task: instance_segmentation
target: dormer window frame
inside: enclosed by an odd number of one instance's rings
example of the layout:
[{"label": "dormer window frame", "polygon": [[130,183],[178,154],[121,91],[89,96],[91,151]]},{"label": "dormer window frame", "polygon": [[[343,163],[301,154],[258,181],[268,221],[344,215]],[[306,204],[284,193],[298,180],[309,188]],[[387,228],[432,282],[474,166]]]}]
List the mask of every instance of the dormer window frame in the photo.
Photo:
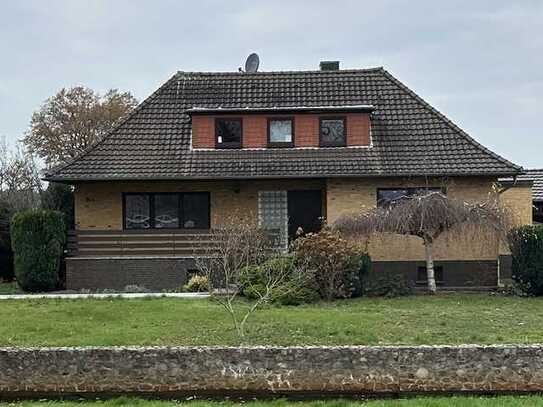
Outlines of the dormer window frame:
[{"label": "dormer window frame", "polygon": [[[276,117],[267,117],[267,148],[290,148],[295,146],[295,120],[294,116],[280,116]],[[279,142],[271,140],[271,123],[274,121],[290,121],[291,125],[291,141],[287,142]]]},{"label": "dormer window frame", "polygon": [[[347,147],[347,116],[339,115],[331,116],[325,115],[327,116],[319,116],[319,147]],[[323,122],[328,120],[335,120],[343,122],[343,142],[327,142],[323,140],[322,127]]]},{"label": "dormer window frame", "polygon": [[[215,149],[242,149],[243,145],[243,118],[238,116],[234,117],[222,116],[224,117],[215,117],[214,123],[215,125]],[[219,121],[235,121],[240,123],[240,138],[239,142],[219,142]]]}]

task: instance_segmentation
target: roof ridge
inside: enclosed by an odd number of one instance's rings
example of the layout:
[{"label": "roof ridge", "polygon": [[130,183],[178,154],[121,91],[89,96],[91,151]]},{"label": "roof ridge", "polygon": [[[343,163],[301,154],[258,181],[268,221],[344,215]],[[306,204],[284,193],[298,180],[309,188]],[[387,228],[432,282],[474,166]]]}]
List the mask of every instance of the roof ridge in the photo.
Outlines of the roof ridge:
[{"label": "roof ridge", "polygon": [[141,111],[146,106],[178,75],[174,74],[164,83],[135,107],[125,118],[121,120],[101,138],[96,141],[75,157],[65,163],[56,166],[44,172],[44,179],[53,177],[61,171],[73,164],[75,161],[79,160],[87,155],[110,137],[123,125],[137,113]]},{"label": "roof ridge", "polygon": [[236,76],[240,75],[249,76],[270,75],[293,74],[306,74],[310,73],[321,74],[333,74],[350,73],[373,72],[378,72],[384,69],[383,67],[373,67],[369,68],[359,68],[331,70],[327,71],[319,70],[289,70],[267,71],[248,72],[236,71],[186,71],[178,70],[176,74],[181,75],[202,74],[206,75],[229,76]]},{"label": "roof ridge", "polygon": [[437,109],[430,104],[406,85],[385,69],[381,68],[382,73],[392,82],[407,92],[411,96],[416,99],[419,103],[437,116],[442,120],[452,129],[458,133],[474,146],[485,153],[488,154],[499,161],[515,169],[519,172],[523,171],[523,167],[513,163],[482,145]]}]

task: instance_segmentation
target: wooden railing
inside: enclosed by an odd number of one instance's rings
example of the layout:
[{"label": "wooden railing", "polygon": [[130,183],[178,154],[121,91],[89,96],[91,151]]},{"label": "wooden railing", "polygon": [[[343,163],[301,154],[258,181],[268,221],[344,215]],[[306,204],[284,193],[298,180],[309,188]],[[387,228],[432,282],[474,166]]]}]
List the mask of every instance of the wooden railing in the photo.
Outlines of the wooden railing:
[{"label": "wooden railing", "polygon": [[[139,230],[121,231],[99,230],[77,230],[68,232],[67,257],[99,257],[122,256],[149,256],[153,257],[184,256],[188,257],[209,254],[216,242],[213,241],[210,230],[196,230],[177,229],[173,230]],[[275,239],[278,235],[278,231],[270,231],[271,236]]]}]

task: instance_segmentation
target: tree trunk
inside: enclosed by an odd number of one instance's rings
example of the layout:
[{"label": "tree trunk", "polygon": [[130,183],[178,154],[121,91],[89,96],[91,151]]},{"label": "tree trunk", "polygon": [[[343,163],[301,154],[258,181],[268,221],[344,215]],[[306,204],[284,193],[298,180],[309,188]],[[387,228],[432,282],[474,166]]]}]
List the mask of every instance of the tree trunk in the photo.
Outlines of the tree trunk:
[{"label": "tree trunk", "polygon": [[430,294],[436,294],[436,286],[434,270],[433,253],[433,245],[432,241],[428,239],[424,239],[425,252],[426,256],[426,265],[427,277],[428,289]]}]

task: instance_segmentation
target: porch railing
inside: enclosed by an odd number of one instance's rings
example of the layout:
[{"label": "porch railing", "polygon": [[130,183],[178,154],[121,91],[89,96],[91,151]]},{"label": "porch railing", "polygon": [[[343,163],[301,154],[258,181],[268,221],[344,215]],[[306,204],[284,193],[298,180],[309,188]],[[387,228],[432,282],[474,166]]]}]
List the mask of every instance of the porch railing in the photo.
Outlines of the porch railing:
[{"label": "porch railing", "polygon": [[[120,256],[163,257],[173,256],[180,257],[186,256],[190,257],[209,254],[216,242],[213,241],[211,231],[207,229],[203,230],[196,230],[177,229],[173,230],[132,230],[128,231],[92,230],[73,230],[68,233],[67,252],[68,257],[115,257]],[[279,232],[274,230],[269,232],[275,242]]]}]

